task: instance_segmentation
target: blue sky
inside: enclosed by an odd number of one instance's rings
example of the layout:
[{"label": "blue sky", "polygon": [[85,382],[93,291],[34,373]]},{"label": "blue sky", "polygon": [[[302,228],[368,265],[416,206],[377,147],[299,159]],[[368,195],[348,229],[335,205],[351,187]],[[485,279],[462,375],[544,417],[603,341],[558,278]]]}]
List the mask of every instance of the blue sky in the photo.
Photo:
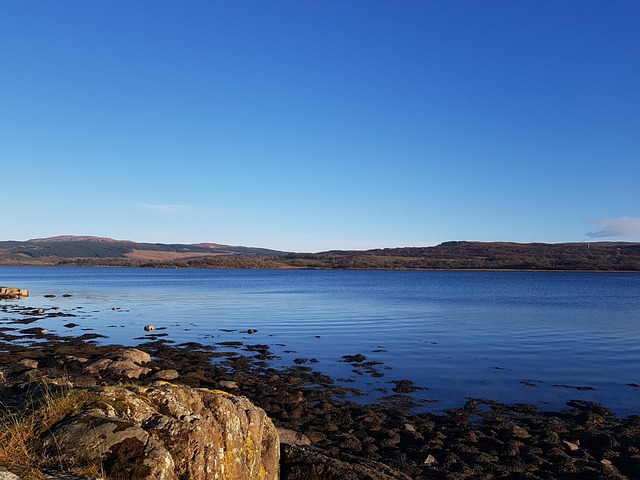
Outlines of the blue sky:
[{"label": "blue sky", "polygon": [[463,1],[294,0],[288,1],[68,1],[0,0],[0,196],[5,214],[0,239],[20,240],[64,234],[93,235],[140,241],[193,243],[212,242],[299,251],[430,245],[451,240],[564,242],[590,240],[640,241],[640,3],[636,1]]}]

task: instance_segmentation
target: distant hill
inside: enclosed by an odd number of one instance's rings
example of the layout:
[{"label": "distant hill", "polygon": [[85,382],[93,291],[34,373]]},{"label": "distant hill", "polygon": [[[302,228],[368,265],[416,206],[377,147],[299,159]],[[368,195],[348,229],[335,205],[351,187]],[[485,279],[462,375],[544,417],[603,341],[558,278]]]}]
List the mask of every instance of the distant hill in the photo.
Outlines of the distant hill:
[{"label": "distant hill", "polygon": [[163,262],[202,257],[229,256],[255,257],[264,256],[278,258],[288,253],[269,249],[208,243],[204,244],[177,244],[143,243],[99,237],[66,235],[46,238],[40,238],[23,241],[0,241],[0,264],[9,265],[43,264],[66,265],[74,264],[93,265],[141,265],[147,263]]},{"label": "distant hill", "polygon": [[392,270],[413,269],[440,269],[447,270],[470,269],[505,270],[583,270],[606,271],[640,271],[640,243],[606,242],[545,244],[540,243],[478,242],[447,242],[431,247],[411,247],[378,249],[363,251],[333,251],[311,254],[292,254],[285,258],[292,265],[307,268],[368,269],[388,269]]},{"label": "distant hill", "polygon": [[140,243],[130,241],[88,236],[59,236],[21,241],[0,241],[0,265],[52,265],[220,268],[305,269],[414,270],[459,270],[463,269],[516,270],[640,271],[640,243],[615,242],[565,243],[560,244],[492,242],[446,242],[432,247],[408,247],[377,249],[362,251],[331,251],[316,253],[293,253],[261,248],[223,245],[214,243],[186,244]]}]

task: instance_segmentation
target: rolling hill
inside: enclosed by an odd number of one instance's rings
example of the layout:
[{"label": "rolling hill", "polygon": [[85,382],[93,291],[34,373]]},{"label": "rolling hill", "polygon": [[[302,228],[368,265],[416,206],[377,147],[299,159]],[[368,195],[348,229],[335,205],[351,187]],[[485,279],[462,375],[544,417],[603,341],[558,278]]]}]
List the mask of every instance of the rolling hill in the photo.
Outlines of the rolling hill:
[{"label": "rolling hill", "polygon": [[43,264],[64,265],[76,264],[93,265],[140,265],[146,262],[163,262],[201,257],[230,256],[256,257],[263,256],[278,258],[288,253],[269,249],[207,243],[197,244],[178,244],[142,243],[101,237],[64,235],[53,237],[32,239],[25,241],[0,241],[0,264],[9,265]]}]

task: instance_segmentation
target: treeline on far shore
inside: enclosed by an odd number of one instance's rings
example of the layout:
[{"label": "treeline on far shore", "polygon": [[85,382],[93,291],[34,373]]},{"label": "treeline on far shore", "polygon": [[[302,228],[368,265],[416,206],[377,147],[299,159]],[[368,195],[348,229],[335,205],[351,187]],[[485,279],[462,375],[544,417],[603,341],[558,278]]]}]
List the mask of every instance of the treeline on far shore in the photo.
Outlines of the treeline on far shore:
[{"label": "treeline on far shore", "polygon": [[334,269],[357,270],[490,270],[613,271],[640,271],[640,244],[615,242],[548,244],[539,243],[521,244],[517,243],[447,242],[433,247],[411,247],[380,249],[363,251],[332,251],[317,253],[294,253],[278,257],[235,255],[202,256],[158,261],[138,261],[126,258],[62,258],[52,262],[58,265],[202,268],[263,269]]}]

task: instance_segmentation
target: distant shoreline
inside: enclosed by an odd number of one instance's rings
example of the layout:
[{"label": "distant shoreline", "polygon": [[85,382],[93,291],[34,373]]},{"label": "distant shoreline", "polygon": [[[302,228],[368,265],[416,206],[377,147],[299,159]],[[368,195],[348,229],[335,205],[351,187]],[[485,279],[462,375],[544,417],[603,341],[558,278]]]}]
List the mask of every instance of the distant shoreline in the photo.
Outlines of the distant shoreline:
[{"label": "distant shoreline", "polygon": [[45,263],[39,264],[0,264],[0,269],[5,267],[20,268],[110,268],[117,269],[121,268],[160,269],[180,269],[187,270],[191,269],[214,270],[265,270],[332,271],[377,271],[400,272],[404,271],[427,272],[469,272],[540,273],[600,273],[604,274],[611,273],[640,274],[640,270],[613,270],[591,269],[538,269],[476,268],[452,268],[448,269],[440,268],[343,268],[297,267],[257,267],[253,268],[239,267],[190,266],[150,265],[115,265],[62,263],[56,264]]},{"label": "distant shoreline", "polygon": [[99,267],[153,267],[176,268],[345,270],[391,270],[545,271],[640,272],[640,243],[618,242],[565,243],[558,244],[493,242],[446,242],[432,247],[405,247],[376,249],[360,251],[338,250],[314,253],[302,253],[284,252],[252,247],[242,247],[213,244],[181,245],[147,244],[91,237],[55,237],[48,239],[38,239],[22,242],[0,241],[0,266],[76,266]]}]

